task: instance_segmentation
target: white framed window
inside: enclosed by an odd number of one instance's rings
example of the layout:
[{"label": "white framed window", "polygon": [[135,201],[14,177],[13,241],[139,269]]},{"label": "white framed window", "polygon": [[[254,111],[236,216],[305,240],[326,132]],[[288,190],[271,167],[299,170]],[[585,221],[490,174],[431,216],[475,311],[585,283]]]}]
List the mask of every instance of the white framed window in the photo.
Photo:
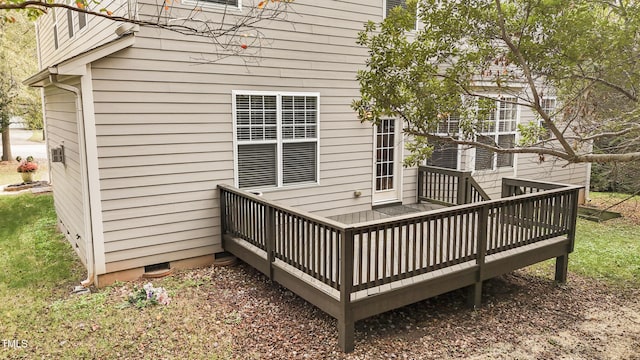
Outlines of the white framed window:
[{"label": "white framed window", "polygon": [[[476,137],[476,141],[489,145],[497,145],[504,148],[514,147],[516,141],[517,125],[519,121],[519,109],[516,97],[501,97],[496,100],[495,110],[491,112],[488,118],[482,121],[479,133]],[[476,171],[483,170],[495,170],[499,168],[509,167],[513,167],[514,163],[514,154],[497,154],[488,150],[476,147],[475,154],[474,168]]]},{"label": "white framed window", "polygon": [[241,188],[269,188],[303,184],[317,184],[319,177],[319,93],[302,93],[233,91],[233,100],[236,185]]}]

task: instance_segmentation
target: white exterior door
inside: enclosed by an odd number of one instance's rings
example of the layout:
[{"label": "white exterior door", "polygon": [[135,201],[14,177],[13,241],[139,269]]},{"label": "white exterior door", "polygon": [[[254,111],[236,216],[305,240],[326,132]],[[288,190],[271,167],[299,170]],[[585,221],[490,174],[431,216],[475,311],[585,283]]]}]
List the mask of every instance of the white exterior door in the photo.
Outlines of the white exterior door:
[{"label": "white exterior door", "polygon": [[402,178],[401,166],[402,138],[400,135],[397,119],[382,119],[379,125],[375,126],[374,139],[373,199],[373,203],[377,204],[401,201],[401,188]]}]

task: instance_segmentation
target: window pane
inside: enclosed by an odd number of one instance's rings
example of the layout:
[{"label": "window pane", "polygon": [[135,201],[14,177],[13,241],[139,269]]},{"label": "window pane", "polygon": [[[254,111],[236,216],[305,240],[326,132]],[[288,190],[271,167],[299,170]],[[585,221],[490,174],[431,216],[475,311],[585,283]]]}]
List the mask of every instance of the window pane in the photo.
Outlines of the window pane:
[{"label": "window pane", "polygon": [[316,142],[305,142],[303,143],[287,143],[283,144],[283,183],[287,184],[307,182],[317,182],[317,146]]},{"label": "window pane", "polygon": [[78,12],[79,28],[80,29],[84,28],[86,25],[86,14],[82,12]]},{"label": "window pane", "polygon": [[[513,148],[515,140],[515,135],[511,134],[512,135],[498,135],[498,146],[505,148]],[[497,154],[497,167],[509,167],[513,166],[513,154]]]},{"label": "window pane", "polygon": [[72,38],[74,34],[73,16],[73,12],[71,10],[67,10],[67,16],[68,30],[69,38]]},{"label": "window pane", "polygon": [[249,96],[247,95],[236,95],[236,109],[239,110],[248,110],[249,108]]},{"label": "window pane", "polygon": [[282,96],[282,115],[283,139],[307,139],[316,137],[317,111],[317,97],[292,96]]},{"label": "window pane", "polygon": [[[277,136],[277,100],[276,96],[251,95],[236,95],[236,115],[238,140],[251,141],[276,140]],[[245,128],[249,128],[249,131],[243,129]]]},{"label": "window pane", "polygon": [[517,126],[517,104],[515,103],[517,99],[512,97],[503,98],[500,102],[499,114],[498,125],[498,132],[511,132],[516,130]]},{"label": "window pane", "polygon": [[276,186],[277,184],[276,144],[244,144],[238,146],[238,179],[240,188]]}]

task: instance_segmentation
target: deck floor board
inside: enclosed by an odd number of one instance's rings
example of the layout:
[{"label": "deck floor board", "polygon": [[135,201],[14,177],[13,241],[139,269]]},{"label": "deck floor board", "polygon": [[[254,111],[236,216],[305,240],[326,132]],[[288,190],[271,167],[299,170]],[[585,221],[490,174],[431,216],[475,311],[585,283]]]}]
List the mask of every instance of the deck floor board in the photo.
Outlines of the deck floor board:
[{"label": "deck floor board", "polygon": [[364,222],[390,218],[406,214],[430,211],[446,207],[442,205],[430,203],[415,203],[417,204],[397,205],[380,207],[370,210],[356,212],[331,216],[328,218],[348,225]]}]

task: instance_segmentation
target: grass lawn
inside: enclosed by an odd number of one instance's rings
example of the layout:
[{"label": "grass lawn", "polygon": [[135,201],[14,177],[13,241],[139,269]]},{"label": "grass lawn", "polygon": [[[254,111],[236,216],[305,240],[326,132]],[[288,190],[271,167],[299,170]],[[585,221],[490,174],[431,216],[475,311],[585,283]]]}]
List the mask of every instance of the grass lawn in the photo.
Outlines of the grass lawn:
[{"label": "grass lawn", "polygon": [[[254,311],[258,314],[277,313],[281,307],[288,308],[291,297],[284,292],[284,299],[263,299],[260,286],[274,287],[263,279],[264,284],[255,284],[255,278],[235,283],[217,280],[231,270],[221,268],[182,273],[153,282],[154,286],[165,286],[173,301],[167,306],[157,305],[140,309],[126,305],[128,295],[139,282],[132,284],[119,284],[84,295],[71,295],[69,291],[87,275],[70,246],[55,229],[56,219],[51,195],[23,195],[0,197],[0,267],[0,338],[26,341],[27,346],[19,349],[1,349],[0,358],[52,358],[56,359],[79,358],[144,358],[225,359],[239,357],[236,341],[240,335],[246,340],[259,333],[271,338],[271,328],[252,328],[246,314]],[[594,223],[579,219],[575,254],[570,255],[570,273],[602,280],[614,288],[640,289],[640,226],[624,218],[603,223]],[[553,262],[548,262],[528,268],[526,272],[552,278]],[[258,292],[251,305],[233,297],[240,288]],[[318,321],[331,324],[319,310],[310,310],[318,314],[304,326],[313,328]],[[263,343],[264,349],[255,349],[255,357],[260,358],[271,344]],[[331,352],[335,344],[335,338],[322,342]],[[284,324],[284,335],[288,326],[297,327],[301,324]]]},{"label": "grass lawn", "polygon": [[[599,223],[578,218],[576,239],[574,253],[570,254],[569,271],[574,273],[601,280],[610,285],[631,288],[640,288],[640,196],[636,196],[614,207],[610,211],[617,211],[623,214],[622,218]],[[606,208],[628,197],[628,195],[612,193],[592,193],[590,195],[592,200],[589,204],[602,208]],[[532,271],[550,275],[553,270],[554,262],[548,261],[529,267]]]}]

